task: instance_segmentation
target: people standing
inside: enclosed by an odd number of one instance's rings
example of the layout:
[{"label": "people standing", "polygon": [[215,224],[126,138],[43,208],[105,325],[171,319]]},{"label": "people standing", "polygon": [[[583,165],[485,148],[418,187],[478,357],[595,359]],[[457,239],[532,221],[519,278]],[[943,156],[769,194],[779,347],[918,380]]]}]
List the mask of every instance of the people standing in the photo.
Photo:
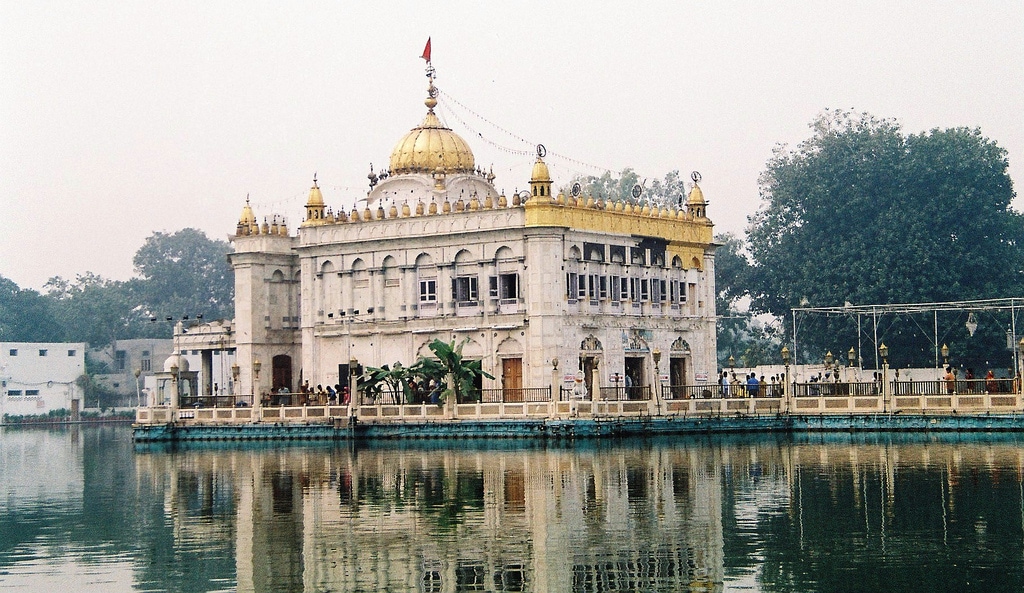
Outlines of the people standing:
[{"label": "people standing", "polygon": [[758,397],[760,385],[755,373],[750,373],[747,379],[747,389],[749,397],[754,398]]},{"label": "people standing", "polygon": [[955,393],[956,389],[956,379],[955,375],[951,366],[946,366],[946,373],[944,379],[946,386],[946,392],[951,395]]}]

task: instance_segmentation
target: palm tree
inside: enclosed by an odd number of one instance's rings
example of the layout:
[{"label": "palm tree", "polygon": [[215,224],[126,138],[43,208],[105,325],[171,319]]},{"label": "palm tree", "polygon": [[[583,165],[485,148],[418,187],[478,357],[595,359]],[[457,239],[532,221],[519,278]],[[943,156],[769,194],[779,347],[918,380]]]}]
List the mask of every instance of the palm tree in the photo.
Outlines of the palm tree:
[{"label": "palm tree", "polygon": [[[408,383],[413,376],[409,368],[405,367],[399,362],[395,362],[391,369],[387,364],[380,367],[366,367],[364,374],[357,379],[356,390],[376,400],[386,393],[390,393],[393,401],[390,403],[412,402],[412,392]],[[400,399],[397,394],[403,394]]]},{"label": "palm tree", "polygon": [[409,370],[412,374],[447,385],[441,395],[443,400],[453,396],[456,403],[462,403],[476,391],[475,386],[482,377],[493,379],[492,375],[482,370],[482,360],[468,360],[463,357],[462,349],[468,339],[457,345],[454,340],[448,343],[435,338],[427,347],[435,354],[436,359],[421,357]]}]

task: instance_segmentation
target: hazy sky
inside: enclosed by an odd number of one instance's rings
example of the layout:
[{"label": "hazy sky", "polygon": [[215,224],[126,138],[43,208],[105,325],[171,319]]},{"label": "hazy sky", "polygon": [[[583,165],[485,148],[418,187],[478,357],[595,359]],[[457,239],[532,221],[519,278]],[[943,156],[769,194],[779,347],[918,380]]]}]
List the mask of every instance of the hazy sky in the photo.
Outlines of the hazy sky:
[{"label": "hazy sky", "polygon": [[697,2],[287,2],[51,2],[0,2],[0,274],[27,288],[41,288],[48,278],[93,272],[116,280],[133,276],[132,255],[153,232],[195,227],[218,239],[231,234],[248,193],[258,217],[280,212],[296,228],[314,171],[334,209],[365,196],[369,166],[384,167],[396,141],[423,118],[426,81],[420,53],[431,35],[438,87],[461,104],[439,112],[446,123],[470,142],[479,165],[494,167],[498,189],[526,188],[533,157],[497,150],[492,144],[527,152],[533,142],[575,160],[547,159],[556,182],[631,166],[648,179],[698,169],[716,231],[742,232],[759,203],[757,179],[776,143],[796,144],[810,135],[809,122],[825,108],[849,108],[899,120],[907,133],[957,126],[977,127],[1007,150],[1018,191],[1024,177],[1024,2],[853,1]]}]

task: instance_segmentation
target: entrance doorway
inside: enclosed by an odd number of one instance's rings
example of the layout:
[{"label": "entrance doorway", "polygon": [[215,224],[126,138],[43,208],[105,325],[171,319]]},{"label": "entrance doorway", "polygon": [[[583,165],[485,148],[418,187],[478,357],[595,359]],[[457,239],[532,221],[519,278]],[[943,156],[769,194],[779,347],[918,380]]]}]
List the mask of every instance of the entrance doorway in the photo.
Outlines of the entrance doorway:
[{"label": "entrance doorway", "polygon": [[625,365],[625,398],[630,400],[639,399],[643,399],[643,392],[645,383],[644,376],[644,357],[627,357],[624,359]]},{"label": "entrance doorway", "polygon": [[672,357],[670,360],[670,387],[673,400],[685,397],[685,386],[687,383],[685,359],[680,357]]},{"label": "entrance doorway", "polygon": [[287,387],[289,391],[294,391],[292,388],[292,368],[291,357],[287,355],[275,355],[272,360],[272,386],[273,392],[277,393],[281,387]]},{"label": "entrance doorway", "polygon": [[581,359],[581,367],[583,370],[583,379],[589,399],[595,399],[595,386],[593,382],[594,372],[598,366],[598,361],[596,357],[592,356],[583,356]]},{"label": "entrance doorway", "polygon": [[522,381],[522,358],[504,358],[502,361],[502,393],[503,401],[508,402],[523,402]]}]

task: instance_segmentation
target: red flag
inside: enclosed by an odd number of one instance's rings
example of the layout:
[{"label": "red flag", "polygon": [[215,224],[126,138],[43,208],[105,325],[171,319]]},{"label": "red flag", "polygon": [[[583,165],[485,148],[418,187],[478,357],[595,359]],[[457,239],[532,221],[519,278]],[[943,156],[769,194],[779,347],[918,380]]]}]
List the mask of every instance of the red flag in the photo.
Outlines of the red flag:
[{"label": "red flag", "polygon": [[431,40],[429,36],[425,48],[421,57],[424,60],[429,63],[431,60]]}]

